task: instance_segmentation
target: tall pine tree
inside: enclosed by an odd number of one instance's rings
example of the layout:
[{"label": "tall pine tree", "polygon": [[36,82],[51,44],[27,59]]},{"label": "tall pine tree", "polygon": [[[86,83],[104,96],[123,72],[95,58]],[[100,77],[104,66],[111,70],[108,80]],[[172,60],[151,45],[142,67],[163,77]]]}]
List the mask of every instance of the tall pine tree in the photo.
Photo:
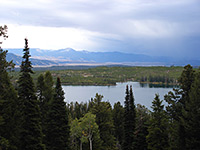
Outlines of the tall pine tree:
[{"label": "tall pine tree", "polygon": [[102,102],[102,100],[103,96],[97,93],[94,99],[92,109],[91,107],[91,112],[96,115],[96,122],[99,127],[100,135],[100,137],[103,143],[102,144],[102,150],[115,150],[116,148],[116,143],[115,138],[113,134],[114,134],[114,125],[112,115],[112,110],[111,106],[109,102]]},{"label": "tall pine tree", "polygon": [[134,136],[135,128],[136,116],[136,112],[135,107],[133,94],[132,90],[132,86],[130,86],[130,92],[127,84],[126,91],[125,104],[125,109],[124,107],[125,111],[124,116],[125,120],[124,125],[124,135],[125,133],[124,142],[123,149],[126,150],[133,150],[134,148]]},{"label": "tall pine tree", "polygon": [[130,86],[130,104],[129,117],[130,123],[129,121],[130,125],[130,140],[132,144],[131,149],[134,149],[134,137],[135,137],[134,135],[136,123],[136,113],[135,104],[134,100],[135,102],[132,89],[132,86]]},{"label": "tall pine tree", "polygon": [[136,117],[136,124],[134,144],[134,149],[137,150],[147,150],[147,146],[146,137],[148,134],[148,130],[149,122],[148,124],[150,117],[150,112],[145,106],[138,104],[137,103],[136,114],[137,114]]},{"label": "tall pine tree", "polygon": [[114,124],[115,130],[115,135],[117,142],[117,146],[119,150],[121,150],[123,145],[124,137],[124,109],[120,102],[118,102],[114,104],[114,108],[112,113],[113,115]]},{"label": "tall pine tree", "polygon": [[129,111],[130,106],[129,101],[130,98],[128,97],[130,97],[128,85],[126,87],[126,95],[124,105],[125,112],[124,115],[124,120],[125,118],[124,123],[124,140],[123,149],[126,150],[126,149],[129,150],[131,146],[129,145],[130,143],[129,127],[129,113],[130,109]]},{"label": "tall pine tree", "polygon": [[[8,149],[13,150],[17,148],[18,143],[17,124],[18,126],[17,113],[17,94],[15,90],[10,81],[10,78],[7,71],[10,69],[12,69],[14,66],[15,65],[11,62],[13,61],[9,62],[6,61],[6,57],[7,51],[3,51],[0,45],[0,146],[3,149],[10,148]],[[1,25],[0,28],[0,37],[8,38],[7,37],[7,26],[2,27]],[[2,43],[1,41],[0,44]]]},{"label": "tall pine tree", "polygon": [[186,135],[185,139],[186,143],[186,149],[189,150],[198,150],[200,147],[200,127],[199,129],[200,123],[200,73],[199,71],[196,75],[195,79],[191,87],[191,89],[188,95],[189,97],[189,101],[186,102],[186,105],[184,110],[183,111],[183,116],[181,119],[181,120],[183,123],[185,129]]},{"label": "tall pine tree", "polygon": [[45,100],[44,94],[45,88],[44,77],[42,73],[38,78],[37,81],[37,91],[36,91],[39,102],[40,110],[41,108],[42,107]]},{"label": "tall pine tree", "polygon": [[189,96],[189,91],[190,93],[191,86],[194,80],[194,71],[191,65],[187,65],[185,66],[180,78],[179,79],[180,88],[182,93],[181,92],[182,96],[180,102],[182,104],[183,108],[185,108],[185,104],[187,100],[188,102]]},{"label": "tall pine tree", "polygon": [[47,142],[46,148],[47,146],[47,150],[68,150],[70,146],[69,140],[70,136],[70,130],[68,120],[68,114],[66,106],[66,104],[64,101],[64,92],[62,89],[60,78],[57,78],[54,97],[50,105],[49,109],[48,118],[47,132],[46,136]]},{"label": "tall pine tree", "polygon": [[184,121],[183,112],[185,111],[186,107],[186,103],[188,103],[190,98],[189,95],[191,88],[191,86],[194,81],[194,71],[191,65],[186,65],[178,81],[180,86],[180,87],[176,89],[175,88],[173,92],[170,91],[165,97],[165,99],[168,104],[168,105],[166,108],[169,118],[170,124],[170,128],[169,138],[170,148],[173,149],[177,150],[181,149],[182,150],[186,150],[186,139],[187,135],[185,131],[185,128],[183,123]]},{"label": "tall pine tree", "polygon": [[151,150],[167,150],[168,148],[168,143],[167,120],[166,113],[164,110],[164,105],[162,105],[162,101],[159,99],[159,95],[156,94],[154,101],[152,103],[152,107],[153,111],[151,115],[152,115],[150,120],[150,124],[148,128],[149,135],[148,133],[147,137],[148,149]]},{"label": "tall pine tree", "polygon": [[44,136],[44,137],[43,141],[46,146],[48,142],[46,134],[47,134],[48,115],[50,108],[50,103],[52,102],[54,93],[53,84],[53,79],[51,74],[48,70],[44,75],[42,74],[38,77],[37,86],[37,94],[39,102],[40,109],[41,111],[42,125],[42,129]]},{"label": "tall pine tree", "polygon": [[15,90],[10,81],[10,77],[9,77],[7,72],[8,66],[9,68],[12,63],[13,62],[7,62],[6,59],[6,55],[7,51],[2,51],[4,50],[0,49],[0,92],[0,117],[2,121],[2,124],[0,124],[0,136],[1,136],[7,139],[9,143],[9,148],[12,149],[16,149],[17,141],[18,141],[17,128],[17,122],[18,122],[16,118],[17,118],[17,101],[16,103],[17,98],[17,94]]},{"label": "tall pine tree", "polygon": [[22,150],[44,150],[46,145],[42,144],[43,133],[42,135],[41,120],[41,116],[39,106],[36,95],[35,94],[34,84],[31,75],[33,72],[31,63],[29,59],[30,57],[28,45],[28,41],[29,40],[25,39],[25,43],[24,54],[22,63],[20,67],[21,68],[20,72],[21,72],[18,83],[19,106],[20,108],[21,115],[20,122],[21,120],[20,135],[20,145],[19,149]]}]

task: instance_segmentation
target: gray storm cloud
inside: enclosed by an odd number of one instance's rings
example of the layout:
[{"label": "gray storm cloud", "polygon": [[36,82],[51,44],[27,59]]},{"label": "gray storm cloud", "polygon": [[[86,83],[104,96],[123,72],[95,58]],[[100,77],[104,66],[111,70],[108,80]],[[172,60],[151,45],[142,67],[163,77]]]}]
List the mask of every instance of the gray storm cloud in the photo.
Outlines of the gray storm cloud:
[{"label": "gray storm cloud", "polygon": [[[98,45],[94,50],[98,51],[102,50],[107,51],[122,51],[138,53],[142,53],[156,55],[171,55],[172,52],[181,56],[191,54],[191,52],[199,53],[198,51],[200,43],[199,39],[200,33],[200,1],[198,0],[118,0],[101,0],[97,1],[87,0],[35,0],[28,2],[24,0],[20,0],[16,1],[12,0],[5,0],[7,1],[0,0],[0,24],[14,24],[35,26],[50,27],[55,27],[59,28],[64,27],[76,28],[93,32],[98,32],[106,37],[94,36],[89,39],[95,40]],[[107,38],[106,35],[110,35]]]}]

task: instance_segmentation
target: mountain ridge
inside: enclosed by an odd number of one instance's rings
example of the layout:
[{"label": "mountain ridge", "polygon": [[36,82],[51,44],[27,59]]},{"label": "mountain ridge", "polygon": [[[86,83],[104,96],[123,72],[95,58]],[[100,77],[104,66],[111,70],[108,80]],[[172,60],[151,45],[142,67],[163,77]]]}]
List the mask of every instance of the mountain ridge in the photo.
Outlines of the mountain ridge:
[{"label": "mountain ridge", "polygon": [[[117,63],[115,64],[144,65],[185,65],[188,63],[192,63],[192,65],[198,65],[200,64],[200,60],[176,60],[170,57],[162,56],[151,56],[143,54],[140,54],[126,53],[114,51],[115,52],[90,52],[85,50],[79,51],[77,51],[71,48],[60,49],[56,50],[48,50],[36,48],[31,48],[30,51],[32,64],[36,66],[44,66],[63,65],[67,65],[75,63],[76,64],[80,63],[87,64],[113,64]],[[23,55],[23,49],[15,48],[17,49],[7,49],[9,53],[9,60],[13,57],[14,58],[13,54],[14,55],[16,56],[14,60],[14,62],[15,62],[19,65],[20,58],[19,57]],[[11,56],[13,53],[12,57]]]}]

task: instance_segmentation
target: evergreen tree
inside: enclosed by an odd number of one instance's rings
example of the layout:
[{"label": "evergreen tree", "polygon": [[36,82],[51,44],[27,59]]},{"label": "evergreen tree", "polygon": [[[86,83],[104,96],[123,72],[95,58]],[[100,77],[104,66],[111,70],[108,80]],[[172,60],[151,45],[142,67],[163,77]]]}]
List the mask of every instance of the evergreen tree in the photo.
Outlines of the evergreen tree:
[{"label": "evergreen tree", "polygon": [[[174,89],[174,91],[173,92],[169,92],[168,95],[165,96],[165,100],[168,104],[168,106],[166,108],[169,118],[170,128],[169,138],[170,148],[180,150],[178,149],[185,150],[186,150],[186,143],[185,138],[187,137],[184,126],[183,121],[184,118],[182,112],[184,112],[186,108],[186,103],[189,102],[189,94],[191,87],[192,84],[194,80],[194,71],[191,65],[186,65],[178,81],[179,82],[180,88]],[[182,117],[182,122],[181,120]]]},{"label": "evergreen tree", "polygon": [[18,89],[19,99],[19,103],[21,115],[20,122],[21,120],[20,141],[20,148],[18,149],[25,150],[41,150],[45,149],[44,143],[43,145],[42,142],[42,137],[43,137],[41,125],[41,116],[39,106],[36,95],[35,96],[34,84],[31,75],[33,72],[31,63],[29,59],[30,57],[28,45],[28,41],[29,40],[25,39],[25,44],[23,60],[21,66],[21,71],[20,77],[18,82],[19,86]]},{"label": "evergreen tree", "polygon": [[[8,149],[13,150],[17,148],[18,142],[18,134],[17,127],[18,123],[17,116],[18,116],[17,109],[17,94],[15,90],[10,81],[10,78],[7,72],[9,70],[15,67],[12,61],[7,63],[6,58],[7,51],[3,51],[0,45],[0,147],[3,149]],[[7,26],[3,26],[5,27],[0,26],[0,37],[3,37],[5,40],[8,36],[7,35]],[[1,42],[0,42],[1,45],[3,43]]]},{"label": "evergreen tree", "polygon": [[94,103],[92,107],[91,112],[96,115],[96,122],[99,127],[100,135],[100,137],[103,143],[102,144],[102,150],[112,150],[116,149],[116,145],[115,138],[113,134],[114,134],[114,126],[112,116],[112,111],[111,106],[109,102],[102,102],[102,100],[103,96],[98,94],[97,93],[94,99]]},{"label": "evergreen tree", "polygon": [[[189,103],[189,94],[191,87],[192,84],[194,80],[194,71],[191,65],[186,65],[184,68],[184,69],[179,80],[180,87],[181,91],[181,98],[179,102],[180,103],[179,106],[180,106],[179,108],[181,109],[179,119],[182,118],[183,118],[183,114],[181,113],[185,110],[186,106],[185,105],[188,101]],[[183,126],[182,121],[179,121],[178,129],[179,141],[179,148],[183,150],[186,150],[186,143],[185,139],[187,136],[186,134],[184,124]]]},{"label": "evergreen tree", "polygon": [[122,149],[122,147],[124,139],[124,109],[122,105],[121,106],[120,102],[118,102],[114,104],[114,108],[112,114],[113,112],[113,116],[115,131],[115,136],[117,141],[117,145],[118,149]]},{"label": "evergreen tree", "polygon": [[10,81],[10,77],[8,76],[7,69],[13,66],[12,63],[13,62],[7,62],[6,59],[6,55],[7,51],[2,51],[4,50],[0,49],[0,93],[0,104],[1,102],[0,109],[0,115],[2,119],[0,119],[4,122],[0,125],[0,136],[2,136],[8,140],[10,146],[9,149],[16,149],[18,144],[17,145],[18,139],[17,126],[19,122],[18,123],[17,117],[18,119],[17,106],[17,94],[15,90]]},{"label": "evergreen tree", "polygon": [[156,94],[154,101],[152,103],[152,107],[153,111],[151,115],[152,115],[150,121],[150,125],[148,129],[149,134],[147,136],[148,149],[151,150],[167,150],[168,148],[168,139],[167,124],[167,120],[166,113],[164,110],[164,105],[162,105],[162,101],[159,99],[159,95]]},{"label": "evergreen tree", "polygon": [[81,106],[78,102],[75,102],[74,109],[75,118],[80,119],[82,117],[84,116],[81,114],[81,108],[80,110]]},{"label": "evergreen tree", "polygon": [[181,94],[180,89],[173,89],[173,93],[172,91],[168,92],[168,93],[164,98],[165,100],[168,104],[168,106],[166,106],[166,110],[168,118],[168,128],[169,132],[168,136],[169,144],[169,149],[174,150],[179,150],[181,145],[178,143],[180,143],[179,128],[180,123],[181,109],[182,106],[181,105],[179,102],[181,98]]},{"label": "evergreen tree", "polygon": [[132,149],[134,149],[134,135],[136,123],[136,111],[135,107],[134,98],[132,90],[132,86],[130,86],[130,105],[129,116],[130,122],[129,120],[130,126],[129,130],[130,128],[130,140],[132,143]]},{"label": "evergreen tree", "polygon": [[186,149],[189,150],[198,150],[200,146],[200,127],[199,129],[200,123],[200,72],[198,72],[193,83],[190,91],[188,97],[189,95],[189,101],[186,102],[186,105],[184,110],[183,111],[183,117],[182,119],[183,123],[186,133]]},{"label": "evergreen tree", "polygon": [[149,149],[147,147],[146,137],[148,134],[148,130],[149,122],[148,124],[150,117],[150,112],[146,107],[139,104],[137,104],[136,111],[136,124],[134,145],[134,149],[137,150],[145,150]]},{"label": "evergreen tree", "polygon": [[88,104],[86,101],[85,103],[81,102],[80,104],[77,102],[73,103],[72,101],[69,105],[69,111],[72,118],[75,119],[75,118],[79,119],[85,115],[88,111]]},{"label": "evergreen tree", "polygon": [[40,104],[40,108],[43,104],[44,100],[44,93],[45,87],[44,78],[43,74],[40,74],[37,80],[37,96]]},{"label": "evergreen tree", "polygon": [[182,92],[182,94],[181,92],[182,96],[181,101],[180,101],[183,106],[183,108],[185,108],[185,104],[187,100],[188,101],[190,89],[191,89],[191,86],[194,80],[194,71],[191,65],[187,65],[185,66],[180,78],[179,79],[180,88]]},{"label": "evergreen tree", "polygon": [[53,89],[53,79],[51,74],[48,70],[45,74],[46,75],[41,74],[38,78],[37,85],[37,94],[39,102],[41,112],[42,124],[42,129],[44,136],[43,141],[47,146],[47,142],[46,135],[48,131],[47,132],[48,116],[50,103],[52,102],[54,92]]},{"label": "evergreen tree", "polygon": [[81,116],[84,116],[87,112],[88,114],[88,103],[86,101],[85,103],[81,102],[80,105]]},{"label": "evergreen tree", "polygon": [[75,103],[71,102],[69,103],[67,109],[68,107],[69,116],[72,120],[76,118],[74,114],[74,104]]},{"label": "evergreen tree", "polygon": [[125,150],[129,150],[130,146],[129,144],[131,143],[130,139],[129,130],[129,113],[130,109],[129,111],[130,106],[129,101],[130,98],[128,97],[130,97],[128,85],[126,87],[126,95],[124,105],[125,112],[124,115],[124,120],[125,118],[124,123],[124,142],[123,149]]},{"label": "evergreen tree", "polygon": [[133,94],[132,89],[132,87],[130,87],[130,92],[128,87],[127,85],[126,89],[125,106],[125,112],[124,116],[125,120],[124,125],[125,136],[124,141],[124,145],[123,149],[126,150],[133,150],[134,148],[134,138],[135,126],[136,116],[136,112],[135,107]]},{"label": "evergreen tree", "polygon": [[53,78],[50,72],[51,71],[47,71],[44,76],[44,82],[45,90],[44,91],[45,103],[48,103],[46,104],[50,103],[50,102],[53,98],[54,93],[53,84],[54,86]]},{"label": "evergreen tree", "polygon": [[48,124],[46,137],[47,141],[47,146],[46,144],[47,150],[68,150],[69,148],[69,137],[70,131],[68,121],[68,114],[66,106],[66,104],[64,101],[64,92],[62,89],[60,78],[57,78],[54,97],[51,103],[49,108],[50,108],[48,116]]}]

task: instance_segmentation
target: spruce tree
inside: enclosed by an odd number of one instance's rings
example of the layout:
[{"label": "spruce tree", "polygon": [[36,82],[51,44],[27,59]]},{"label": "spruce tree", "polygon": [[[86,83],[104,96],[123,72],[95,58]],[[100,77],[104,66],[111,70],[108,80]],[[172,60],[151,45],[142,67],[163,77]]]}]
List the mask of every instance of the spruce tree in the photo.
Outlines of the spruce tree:
[{"label": "spruce tree", "polygon": [[148,128],[148,131],[149,133],[146,138],[147,138],[148,148],[150,150],[167,150],[168,148],[168,143],[167,120],[166,113],[164,110],[164,105],[162,105],[162,101],[159,99],[159,95],[156,94],[154,101],[152,103],[152,107],[153,111],[151,115],[150,124]]},{"label": "spruce tree", "polygon": [[[13,86],[10,81],[10,78],[7,71],[15,67],[11,60],[11,62],[7,62],[6,60],[6,56],[8,51],[3,51],[3,50],[0,45],[0,148],[1,146],[3,150],[8,148],[11,150],[17,149],[18,141],[18,129],[17,131],[18,124],[17,115],[18,117],[17,108],[17,94]],[[0,37],[7,38],[7,26],[2,27],[1,25],[0,27]],[[0,44],[2,43],[1,41]]]},{"label": "spruce tree", "polygon": [[130,146],[131,145],[129,145],[131,141],[130,142],[129,127],[129,113],[130,109],[129,111],[130,105],[129,100],[130,98],[128,97],[130,97],[128,85],[126,87],[126,95],[124,105],[125,112],[124,115],[124,120],[125,118],[124,123],[124,140],[123,149],[125,150],[129,150]]},{"label": "spruce tree", "polygon": [[190,91],[188,97],[189,95],[189,101],[186,102],[186,105],[184,110],[183,111],[183,116],[181,119],[181,120],[183,123],[185,129],[186,135],[186,149],[189,150],[198,150],[200,146],[200,127],[199,129],[200,123],[200,72],[198,72],[193,83]]},{"label": "spruce tree", "polygon": [[44,82],[45,90],[44,91],[45,103],[50,103],[50,102],[53,98],[54,93],[53,84],[54,86],[53,78],[50,72],[51,71],[47,71],[44,76]]},{"label": "spruce tree", "polygon": [[137,103],[136,112],[136,125],[134,141],[134,149],[137,150],[145,150],[149,149],[147,147],[146,137],[148,134],[148,129],[150,116],[150,112],[145,106],[138,104]]},{"label": "spruce tree", "polygon": [[45,88],[44,78],[43,74],[40,74],[37,80],[37,96],[39,101],[39,105],[42,112],[41,106],[42,107],[45,100],[44,94]]},{"label": "spruce tree", "polygon": [[66,104],[64,101],[64,92],[62,89],[60,78],[57,78],[56,86],[55,89],[55,93],[52,101],[49,108],[48,119],[47,132],[46,136],[47,142],[47,150],[68,150],[70,145],[69,142],[70,131],[69,127],[68,118],[68,114],[66,106]]},{"label": "spruce tree", "polygon": [[133,94],[132,89],[132,85],[130,88],[130,92],[128,87],[127,85],[126,89],[125,106],[125,114],[124,119],[125,117],[124,128],[125,133],[124,144],[123,149],[126,150],[133,150],[134,148],[134,136],[135,128],[136,116],[136,112],[135,107]]},{"label": "spruce tree", "polygon": [[41,125],[41,116],[39,106],[36,95],[35,94],[34,84],[31,75],[33,72],[31,63],[29,59],[30,57],[28,45],[28,41],[29,40],[25,39],[25,43],[24,54],[22,63],[20,67],[21,68],[20,72],[21,72],[18,83],[19,106],[20,108],[21,115],[20,122],[21,120],[20,135],[20,150],[44,150],[45,148],[44,144],[42,144],[42,139],[43,137]]},{"label": "spruce tree", "polygon": [[132,150],[134,149],[134,135],[136,123],[136,111],[135,106],[133,93],[132,88],[132,86],[130,86],[130,104],[129,117],[130,123],[129,121],[130,125],[130,140],[132,144],[131,147]]},{"label": "spruce tree", "polygon": [[8,140],[10,147],[8,148],[12,149],[16,149],[18,144],[18,133],[17,129],[18,123],[19,123],[17,119],[18,119],[17,106],[17,94],[13,86],[10,81],[10,77],[8,76],[7,69],[11,67],[12,63],[13,62],[7,62],[6,59],[6,55],[7,51],[2,51],[4,50],[0,49],[0,93],[0,104],[1,102],[0,109],[0,114],[2,118],[3,122],[4,123],[0,125],[0,136],[2,136]]},{"label": "spruce tree", "polygon": [[187,136],[183,122],[184,122],[183,112],[185,111],[186,107],[186,103],[188,103],[190,98],[189,95],[190,89],[191,91],[191,86],[194,81],[194,73],[195,73],[191,65],[186,65],[184,68],[182,73],[178,81],[180,87],[176,89],[173,89],[173,92],[170,91],[165,97],[165,101],[169,104],[168,105],[166,108],[169,118],[170,127],[168,128],[170,129],[169,138],[170,148],[180,150],[178,149],[185,150],[186,150],[186,140],[185,140]]},{"label": "spruce tree", "polygon": [[179,79],[180,88],[182,91],[182,97],[180,102],[182,103],[183,107],[184,108],[185,108],[185,104],[187,100],[188,101],[190,89],[191,89],[191,86],[194,80],[194,71],[191,65],[187,65],[185,66],[180,78]]},{"label": "spruce tree", "polygon": [[38,77],[37,86],[37,94],[39,102],[40,109],[41,111],[42,125],[42,129],[44,136],[43,141],[46,146],[47,144],[47,139],[46,135],[48,131],[47,130],[48,119],[48,115],[50,108],[49,109],[51,101],[52,103],[54,93],[53,86],[53,79],[51,74],[48,70],[44,75],[42,74]]},{"label": "spruce tree", "polygon": [[[179,119],[184,117],[183,116],[182,112],[185,111],[186,107],[186,103],[189,102],[189,94],[191,87],[192,84],[194,80],[194,71],[191,65],[186,65],[184,68],[184,69],[179,80],[180,87],[181,91],[181,98],[179,102],[180,107],[181,111],[179,118]],[[179,121],[178,129],[179,139],[179,148],[183,150],[186,150],[186,141],[187,133],[186,135],[184,124],[183,125],[182,121]]]},{"label": "spruce tree", "polygon": [[94,101],[92,108],[91,107],[91,112],[96,115],[96,122],[99,127],[100,135],[100,137],[102,141],[102,150],[114,150],[116,149],[116,145],[115,138],[113,134],[114,134],[114,125],[112,115],[112,110],[111,106],[109,102],[102,102],[102,100],[103,96],[97,93],[95,97],[93,103]]},{"label": "spruce tree", "polygon": [[115,135],[117,142],[117,147],[120,149],[122,149],[123,144],[124,140],[124,109],[122,105],[121,106],[120,102],[118,102],[114,104],[113,113],[112,111],[113,116],[115,131]]}]

